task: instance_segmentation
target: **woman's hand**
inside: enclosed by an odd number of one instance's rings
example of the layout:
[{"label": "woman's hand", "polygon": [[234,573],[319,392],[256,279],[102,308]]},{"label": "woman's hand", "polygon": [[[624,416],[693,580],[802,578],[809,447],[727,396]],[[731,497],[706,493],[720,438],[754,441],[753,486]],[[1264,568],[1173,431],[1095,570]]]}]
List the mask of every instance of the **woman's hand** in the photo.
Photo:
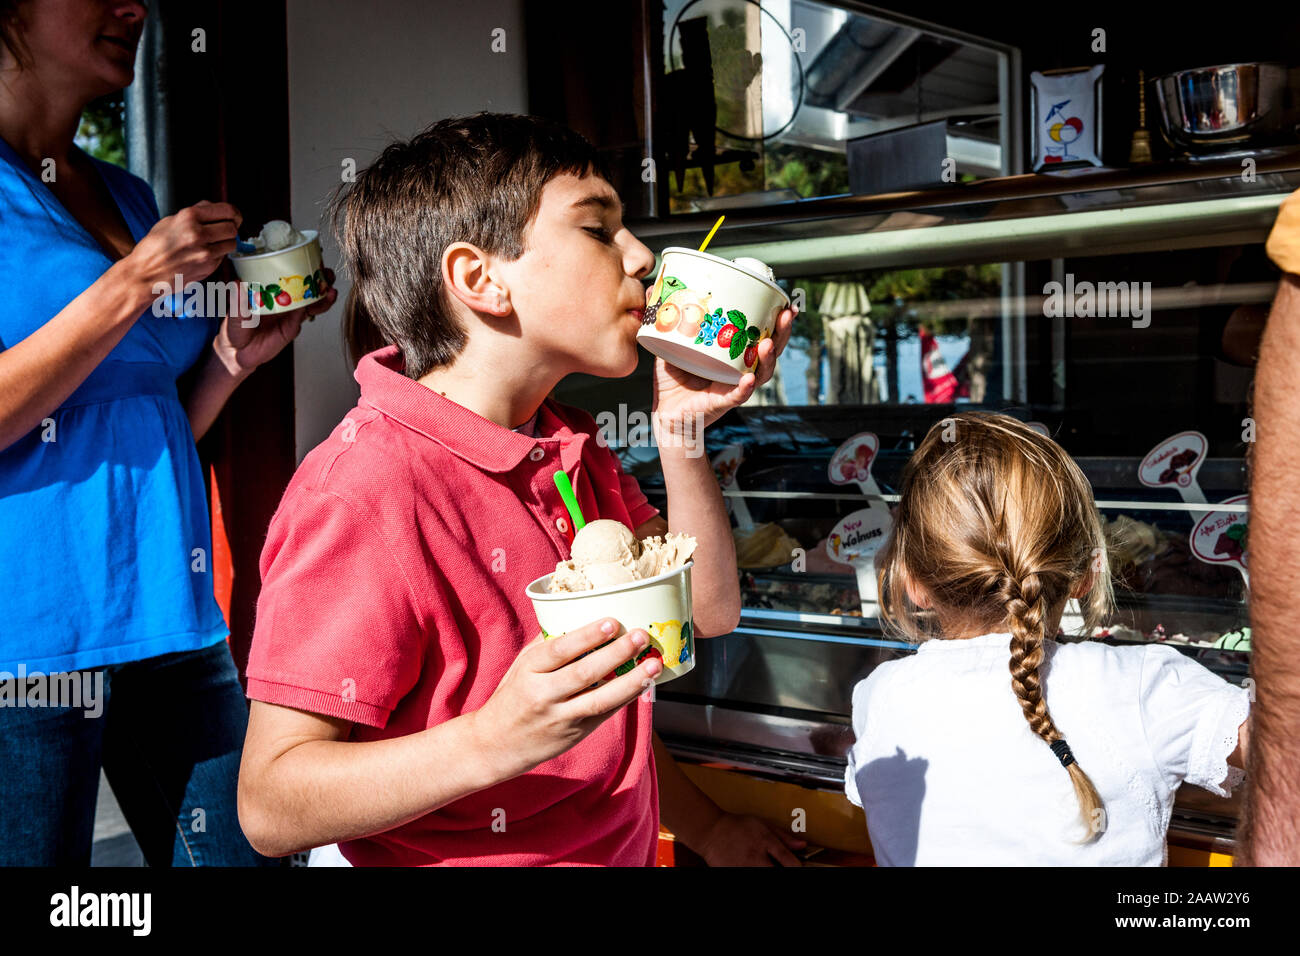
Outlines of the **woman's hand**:
[{"label": "woman's hand", "polygon": [[231,375],[242,378],[276,355],[299,334],[303,322],[308,321],[332,307],[338,297],[334,285],[335,271],[325,268],[324,277],[328,291],[313,304],[282,313],[258,316],[258,324],[245,328],[243,319],[236,315],[229,315],[224,319],[213,345],[214,351]]},{"label": "woman's hand", "polygon": [[235,389],[258,366],[270,360],[297,336],[304,320],[310,320],[333,305],[337,297],[332,269],[324,269],[324,277],[329,289],[316,303],[287,312],[257,317],[257,323],[247,328],[243,325],[247,318],[234,314],[225,317],[212,344],[212,348],[184,402],[193,433],[196,441],[206,433]]},{"label": "woman's hand", "polygon": [[[181,294],[186,282],[205,280],[234,246],[242,216],[234,206],[224,203],[201,202],[159,221],[131,250],[60,311],[20,342],[0,351],[0,451],[20,439],[48,417],[86,380],[134,325],[144,309],[159,298],[160,285],[168,295]],[[189,409],[198,435],[212,422],[236,380],[221,366],[210,368],[215,384],[205,388],[201,411]],[[183,288],[174,289],[178,274]]]},{"label": "woman's hand", "polygon": [[790,851],[805,848],[806,842],[756,816],[723,813],[707,832],[698,847],[691,847],[711,866],[802,866],[801,861]]},{"label": "woman's hand", "polygon": [[122,261],[135,280],[151,293],[156,285],[166,284],[173,294],[182,294],[184,287],[173,289],[177,276],[181,275],[184,283],[206,279],[218,266],[226,255],[234,250],[242,214],[232,204],[201,201],[158,221]]},{"label": "woman's hand", "polygon": [[731,409],[746,402],[758,387],[770,380],[775,371],[777,359],[789,341],[796,311],[788,308],[778,316],[772,336],[758,343],[755,372],[744,374],[735,387],[712,381],[670,365],[661,358],[656,359],[654,376],[653,419],[657,429],[667,425],[672,432],[696,434],[694,430],[707,427]]}]

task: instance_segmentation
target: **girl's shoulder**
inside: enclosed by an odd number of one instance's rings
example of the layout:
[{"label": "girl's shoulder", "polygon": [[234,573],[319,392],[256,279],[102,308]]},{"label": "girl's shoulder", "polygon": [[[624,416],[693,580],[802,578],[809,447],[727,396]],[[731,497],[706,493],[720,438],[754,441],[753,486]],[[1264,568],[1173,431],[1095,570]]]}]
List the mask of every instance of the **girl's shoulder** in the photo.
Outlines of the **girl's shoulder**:
[{"label": "girl's shoulder", "polygon": [[1113,705],[1135,707],[1140,711],[1168,709],[1168,696],[1193,698],[1200,693],[1213,695],[1222,692],[1228,683],[1191,655],[1174,646],[1156,642],[1125,645],[1104,644],[1098,641],[1080,641],[1067,643],[1052,642],[1048,655],[1045,683],[1050,695],[1079,695],[1094,700],[1103,697]]},{"label": "girl's shoulder", "polygon": [[1072,641],[1048,641],[1045,645],[1046,680],[1059,686],[1065,683],[1086,683],[1093,687],[1104,686],[1110,694],[1128,694],[1139,684],[1148,652],[1148,645],[1114,645],[1095,640],[1076,640]]},{"label": "girl's shoulder", "polygon": [[1155,643],[1117,645],[1104,643],[1099,640],[1046,641],[1048,660],[1051,666],[1060,669],[1068,667],[1072,670],[1086,668],[1108,677],[1138,679],[1145,668],[1149,667],[1153,659],[1159,659],[1169,655],[1177,658],[1182,656],[1175,648]]},{"label": "girl's shoulder", "polygon": [[884,699],[891,689],[909,685],[922,677],[927,668],[926,662],[919,654],[912,652],[900,658],[879,663],[864,677],[855,684],[852,694],[852,704],[855,711],[862,711],[869,700],[878,705],[884,704]]}]

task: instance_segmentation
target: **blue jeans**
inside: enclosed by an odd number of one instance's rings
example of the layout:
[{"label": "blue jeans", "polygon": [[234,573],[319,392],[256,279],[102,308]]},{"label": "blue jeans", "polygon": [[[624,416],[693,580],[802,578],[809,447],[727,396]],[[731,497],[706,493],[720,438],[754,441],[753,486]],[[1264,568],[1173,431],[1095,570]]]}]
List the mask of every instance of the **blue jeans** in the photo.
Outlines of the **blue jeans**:
[{"label": "blue jeans", "polygon": [[103,682],[94,706],[13,706],[13,693],[0,708],[0,866],[89,866],[101,766],[149,866],[243,866],[282,865],[257,854],[245,839],[237,818],[237,778],[249,712],[228,647],[224,641],[205,648],[74,673],[88,690]]}]

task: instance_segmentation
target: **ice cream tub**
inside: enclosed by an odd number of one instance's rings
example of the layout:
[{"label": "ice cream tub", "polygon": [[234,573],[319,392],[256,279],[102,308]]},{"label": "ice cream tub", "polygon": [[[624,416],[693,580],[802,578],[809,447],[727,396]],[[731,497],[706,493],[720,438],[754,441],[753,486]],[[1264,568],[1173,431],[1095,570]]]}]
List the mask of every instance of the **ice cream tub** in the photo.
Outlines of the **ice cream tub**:
[{"label": "ice cream tub", "polygon": [[694,561],[688,561],[683,565],[656,576],[590,590],[553,592],[549,590],[552,574],[544,575],[529,584],[525,592],[532,602],[544,637],[551,639],[605,617],[620,621],[621,627],[614,639],[638,627],[649,634],[649,646],[596,683],[602,684],[629,671],[652,653],[662,659],[664,668],[654,682],[661,684],[689,673],[695,667],[695,649],[692,620],[691,570]]},{"label": "ice cream tub", "polygon": [[757,259],[729,259],[683,247],[664,248],[659,273],[647,293],[647,305],[637,339],[642,347],[682,370],[727,384],[737,384],[745,373],[756,371],[758,342],[773,335],[777,318],[791,304],[788,295],[775,283],[770,269]]},{"label": "ice cream tub", "polygon": [[317,230],[303,230],[299,235],[303,238],[284,248],[243,254],[231,253],[229,257],[240,281],[248,283],[248,307],[253,314],[264,315],[286,312],[311,304],[327,292],[321,248]]}]

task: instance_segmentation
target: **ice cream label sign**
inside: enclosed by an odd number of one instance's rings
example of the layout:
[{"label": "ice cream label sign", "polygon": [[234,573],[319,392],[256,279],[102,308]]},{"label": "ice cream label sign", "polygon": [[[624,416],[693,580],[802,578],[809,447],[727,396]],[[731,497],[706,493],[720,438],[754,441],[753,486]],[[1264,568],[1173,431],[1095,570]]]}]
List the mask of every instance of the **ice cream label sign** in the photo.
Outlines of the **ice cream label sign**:
[{"label": "ice cream label sign", "polygon": [[[1248,564],[1246,548],[1247,512],[1219,510],[1205,515],[1196,525],[1191,534],[1190,545],[1193,554],[1201,561],[1213,564],[1227,563],[1235,566],[1245,574]],[[1249,496],[1244,495],[1226,499],[1219,505],[1248,505]]]},{"label": "ice cream label sign", "polygon": [[886,508],[876,507],[858,510],[843,518],[832,530],[827,538],[826,549],[829,557],[840,563],[857,565],[870,563],[884,542],[892,523],[891,516]]},{"label": "ice cream label sign", "polygon": [[1208,445],[1205,435],[1197,431],[1186,431],[1173,436],[1156,446],[1143,460],[1139,468],[1139,482],[1148,487],[1173,487],[1179,491],[1196,488],[1196,475],[1206,456]]},{"label": "ice cream label sign", "polygon": [[833,484],[840,485],[855,483],[865,485],[869,482],[874,485],[871,479],[871,468],[879,447],[878,437],[872,432],[862,432],[851,437],[842,444],[832,456],[829,466],[829,479]]}]

